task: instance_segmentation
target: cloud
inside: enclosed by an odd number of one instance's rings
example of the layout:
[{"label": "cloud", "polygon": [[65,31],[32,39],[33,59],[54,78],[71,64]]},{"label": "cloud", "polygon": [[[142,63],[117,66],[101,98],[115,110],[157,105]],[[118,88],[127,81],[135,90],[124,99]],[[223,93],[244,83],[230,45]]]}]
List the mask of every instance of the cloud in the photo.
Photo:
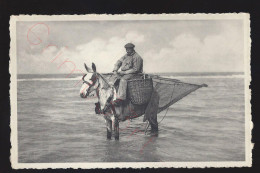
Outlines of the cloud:
[{"label": "cloud", "polygon": [[134,31],[130,31],[132,32],[128,32],[126,35],[126,42],[132,42],[139,43],[144,42],[144,35],[142,35]]},{"label": "cloud", "polygon": [[125,54],[125,50],[123,46],[128,42],[135,40],[135,43],[141,43],[145,41],[144,35],[134,31],[129,31],[124,37],[120,37],[114,36],[107,40],[99,38],[96,38],[88,42],[88,43],[77,46],[75,51],[72,51],[68,53],[72,56],[70,57],[80,68],[83,64],[84,61],[88,64],[89,64],[93,62],[95,63],[97,67],[99,72],[111,72],[113,68],[114,63]]},{"label": "cloud", "polygon": [[236,32],[236,28],[229,28],[224,29],[221,33],[214,35],[209,35],[202,39],[190,33],[185,33],[181,34],[175,38],[169,43],[168,47],[161,48],[159,52],[146,52],[143,56],[148,58],[152,63],[146,63],[144,66],[147,72],[188,72],[213,71],[243,71],[243,61],[240,60],[243,59],[243,42],[241,42],[241,33]]},{"label": "cloud", "polygon": [[[113,68],[114,63],[125,54],[124,45],[128,42],[134,41],[136,43],[141,43],[145,41],[145,36],[135,31],[128,31],[124,37],[120,37],[114,36],[109,39],[95,38],[84,44],[79,45],[74,48],[59,48],[51,46],[41,51],[37,54],[32,54],[24,52],[20,54],[20,57],[27,57],[25,58],[20,58],[19,67],[21,73],[67,73],[71,70],[75,68],[80,70],[85,71],[83,64],[84,62],[90,65],[93,61],[97,67],[99,72],[111,72]],[[31,59],[32,61],[30,63],[26,62],[26,59]],[[23,68],[24,64],[26,64],[27,68]],[[62,55],[56,58],[54,58],[60,54]],[[35,69],[27,71],[33,67]],[[65,60],[70,61],[64,63]],[[51,60],[56,59],[53,61]]]},{"label": "cloud", "polygon": [[[111,72],[116,61],[125,54],[124,45],[129,42],[133,42],[136,46],[137,52],[141,55],[144,60],[144,72],[181,72],[234,71],[243,71],[243,35],[242,24],[226,22],[198,22],[195,25],[191,23],[167,23],[163,24],[164,31],[161,26],[154,23],[149,23],[140,25],[136,23],[130,27],[126,24],[122,24],[113,23],[109,29],[105,30],[103,25],[96,25],[96,32],[86,32],[86,28],[89,29],[88,25],[94,27],[92,23],[80,28],[80,30],[73,29],[66,24],[60,26],[55,24],[50,24],[51,31],[46,43],[39,45],[30,45],[27,40],[26,34],[29,26],[25,26],[21,25],[22,30],[18,32],[18,73],[69,73],[71,69],[75,68],[84,71],[84,62],[89,65],[93,62],[95,63],[99,72]],[[42,51],[48,44],[59,45],[56,47],[51,47]],[[61,30],[62,26],[67,26],[65,31]],[[53,58],[60,54],[61,55],[52,62]],[[70,62],[64,63],[65,59]],[[39,32],[47,32],[43,31],[39,30]],[[137,28],[133,29],[134,25]]]}]

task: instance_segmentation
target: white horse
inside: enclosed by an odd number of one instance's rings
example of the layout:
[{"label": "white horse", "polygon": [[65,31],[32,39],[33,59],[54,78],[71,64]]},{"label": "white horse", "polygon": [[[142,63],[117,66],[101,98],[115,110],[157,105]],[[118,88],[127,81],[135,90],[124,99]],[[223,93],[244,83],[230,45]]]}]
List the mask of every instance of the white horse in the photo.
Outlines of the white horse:
[{"label": "white horse", "polygon": [[115,106],[112,104],[115,99],[116,101],[116,90],[114,86],[110,84],[108,80],[102,75],[96,71],[96,67],[94,63],[92,63],[92,69],[85,64],[85,68],[87,72],[82,78],[83,84],[80,90],[80,96],[83,98],[87,98],[91,93],[95,91],[100,105],[100,109],[99,113],[103,114],[106,121],[107,131],[107,138],[111,140],[112,132],[112,127],[114,127],[115,139],[118,140],[119,138],[119,122],[139,117],[145,114],[144,121],[148,120],[151,126],[152,131],[157,132],[158,130],[157,115],[157,111],[151,111],[150,107],[158,108],[159,101],[159,97],[156,91],[154,90],[151,98],[148,104],[142,105],[136,105],[132,104],[130,100],[126,99],[120,106]]}]

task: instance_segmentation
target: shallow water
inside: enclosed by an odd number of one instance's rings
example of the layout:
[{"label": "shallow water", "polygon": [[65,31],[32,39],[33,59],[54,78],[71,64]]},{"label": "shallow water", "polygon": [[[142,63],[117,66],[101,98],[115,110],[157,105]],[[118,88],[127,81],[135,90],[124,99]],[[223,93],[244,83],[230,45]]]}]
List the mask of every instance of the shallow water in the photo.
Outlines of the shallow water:
[{"label": "shallow water", "polygon": [[[240,161],[245,160],[245,147],[244,106],[244,79],[241,77],[227,77],[223,76],[215,77],[200,76],[196,77],[190,77],[184,76],[178,78],[179,80],[192,83],[204,83],[208,84],[209,88],[202,88],[192,93],[170,107],[165,119],[159,124],[159,133],[158,137],[149,134],[144,134],[146,122],[142,122],[142,117],[120,123],[120,141],[106,140],[106,132],[105,121],[100,115],[96,115],[94,111],[94,103],[97,99],[83,99],[79,97],[80,84],[76,87],[77,80],[48,80],[49,76],[41,80],[35,80],[27,79],[18,81],[18,150],[19,162],[24,163],[35,162],[131,162],[184,161]],[[158,115],[158,122],[163,118],[165,110]]]}]

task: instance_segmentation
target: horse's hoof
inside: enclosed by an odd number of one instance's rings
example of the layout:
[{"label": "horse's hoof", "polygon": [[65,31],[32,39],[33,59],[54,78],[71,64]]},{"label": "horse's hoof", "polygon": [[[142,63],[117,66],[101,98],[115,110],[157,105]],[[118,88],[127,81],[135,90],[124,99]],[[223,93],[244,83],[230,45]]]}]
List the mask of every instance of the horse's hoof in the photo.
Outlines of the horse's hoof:
[{"label": "horse's hoof", "polygon": [[107,129],[107,139],[110,140],[111,140],[112,134],[112,132],[109,132]]},{"label": "horse's hoof", "polygon": [[115,136],[115,140],[119,140],[119,136]]},{"label": "horse's hoof", "polygon": [[151,129],[151,133],[154,134],[158,134],[159,131],[158,126],[153,127],[152,125]]}]

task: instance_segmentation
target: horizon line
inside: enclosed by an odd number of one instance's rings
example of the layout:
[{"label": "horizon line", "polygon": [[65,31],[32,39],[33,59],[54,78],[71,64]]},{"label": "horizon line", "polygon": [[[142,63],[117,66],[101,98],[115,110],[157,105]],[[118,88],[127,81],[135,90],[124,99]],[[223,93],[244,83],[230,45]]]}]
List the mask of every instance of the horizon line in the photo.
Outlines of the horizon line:
[{"label": "horizon line", "polygon": [[[144,73],[147,74],[162,73],[244,73],[244,71],[228,71],[222,72],[224,71],[218,72],[219,71],[216,71],[212,72],[154,72]],[[62,76],[62,74],[66,75],[64,74],[68,75],[70,73],[17,73],[17,75],[29,75],[27,74],[31,75],[29,74],[44,75],[57,75],[61,74]],[[70,75],[77,74],[83,74],[81,73],[73,73]],[[113,73],[111,72],[103,72],[103,74],[109,73]]]}]

